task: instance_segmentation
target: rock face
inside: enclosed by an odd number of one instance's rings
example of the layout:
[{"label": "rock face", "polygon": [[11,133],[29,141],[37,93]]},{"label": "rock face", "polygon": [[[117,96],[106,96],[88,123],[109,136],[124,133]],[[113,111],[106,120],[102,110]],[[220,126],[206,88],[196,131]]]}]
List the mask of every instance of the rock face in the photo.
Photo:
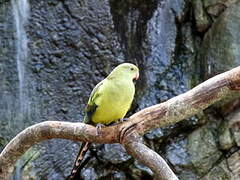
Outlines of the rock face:
[{"label": "rock face", "polygon": [[[123,62],[131,62],[137,64],[140,69],[140,79],[137,83],[137,90],[136,97],[129,115],[145,107],[162,102],[186,91],[202,81],[216,74],[227,70],[239,65],[240,53],[239,31],[240,27],[240,3],[236,1],[214,0],[136,0],[131,1],[113,0],[94,1],[74,0],[57,1],[51,0],[0,0],[0,141],[0,151],[7,142],[20,131],[31,124],[48,120],[71,121],[81,121],[84,113],[84,108],[92,88],[110,72],[113,67]],[[173,125],[153,130],[145,135],[144,139],[147,144],[166,159],[180,179],[239,179],[239,150],[240,138],[238,121],[239,113],[239,99],[231,98],[223,102],[195,116]],[[16,165],[13,179],[37,179],[64,180],[69,174],[80,144],[64,140],[51,140],[37,145],[29,150]],[[153,179],[153,174],[151,170],[141,164],[126,153],[122,146],[116,144],[108,145],[94,145],[87,155],[89,160],[81,173],[82,179]],[[25,24],[18,20],[26,10],[26,5],[29,5],[30,11]],[[23,33],[26,33],[28,46],[19,50],[21,43]],[[27,57],[20,60],[16,59],[23,51],[27,53]],[[27,107],[24,111],[22,105]]]},{"label": "rock face", "polygon": [[239,2],[229,7],[215,22],[210,29],[206,34],[204,38],[201,54],[202,63],[205,69],[205,77],[212,76],[220,72],[222,72],[237,66],[240,62],[239,58],[240,54],[240,45],[239,47],[240,39],[236,37],[240,37],[240,32],[236,30],[240,28],[239,18],[240,14],[238,10],[239,6]]}]

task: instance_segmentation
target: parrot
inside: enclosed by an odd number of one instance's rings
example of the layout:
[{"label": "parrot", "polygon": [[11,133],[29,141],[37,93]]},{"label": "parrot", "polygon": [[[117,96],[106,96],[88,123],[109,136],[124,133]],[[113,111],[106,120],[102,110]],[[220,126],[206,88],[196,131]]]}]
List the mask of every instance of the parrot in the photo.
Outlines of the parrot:
[{"label": "parrot", "polygon": [[[135,86],[133,80],[137,80],[139,77],[139,71],[138,67],[131,63],[122,63],[113,69],[111,73],[104,79],[95,86],[90,95],[87,105],[85,109],[85,114],[83,122],[89,124],[97,126],[97,128],[101,128],[101,126],[108,125],[115,122],[123,120],[123,119],[130,108],[135,94]],[[80,171],[84,164],[83,162],[84,156],[92,144],[88,142],[82,142],[79,152],[75,161],[74,166],[71,172],[70,176],[68,176],[67,180],[80,180]]]}]

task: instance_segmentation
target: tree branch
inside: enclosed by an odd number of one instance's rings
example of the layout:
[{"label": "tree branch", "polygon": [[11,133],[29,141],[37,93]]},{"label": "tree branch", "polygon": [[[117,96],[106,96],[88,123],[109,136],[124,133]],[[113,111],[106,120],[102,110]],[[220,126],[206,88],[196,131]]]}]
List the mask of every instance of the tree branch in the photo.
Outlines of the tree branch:
[{"label": "tree branch", "polygon": [[[147,155],[148,148],[132,137],[135,134],[143,135],[148,131],[155,128],[164,126],[175,123],[195,114],[211,105],[226,96],[234,92],[239,92],[240,88],[240,66],[231,70],[216,76],[206,81],[189,91],[173,98],[163,103],[146,108],[136,113],[129,118],[129,121],[111,126],[102,128],[100,135],[97,137],[97,132],[95,127],[81,123],[76,123],[52,121],[47,121],[31,126],[20,133],[13,139],[9,143],[1,153],[0,156],[0,179],[9,179],[15,163],[23,153],[27,151],[31,146],[44,140],[55,138],[68,139],[78,141],[86,141],[98,143],[122,143],[131,154],[153,170],[157,176],[167,179],[175,176],[165,162],[162,163],[161,157],[151,151],[149,153],[151,155]],[[159,166],[163,168],[159,170],[156,166]],[[140,149],[143,154],[138,154]],[[154,159],[152,155],[155,157],[156,161]]]},{"label": "tree branch", "polygon": [[124,144],[123,144],[128,153],[130,154],[137,159],[142,163],[149,167],[154,173],[156,178],[160,180],[178,180],[177,176],[176,176],[170,168],[162,157],[154,151],[149,148],[145,145],[143,143],[141,140],[141,138],[137,132],[135,132],[125,137],[125,139]]}]

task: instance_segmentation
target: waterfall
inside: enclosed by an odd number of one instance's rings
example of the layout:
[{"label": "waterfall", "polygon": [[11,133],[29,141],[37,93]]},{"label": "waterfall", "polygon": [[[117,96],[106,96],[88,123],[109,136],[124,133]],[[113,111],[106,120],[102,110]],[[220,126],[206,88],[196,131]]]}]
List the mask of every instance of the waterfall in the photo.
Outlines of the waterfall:
[{"label": "waterfall", "polygon": [[29,117],[29,112],[30,114],[29,107],[28,92],[28,88],[26,72],[25,66],[28,56],[28,44],[27,46],[28,41],[26,32],[25,27],[27,23],[29,15],[29,5],[28,0],[11,0],[11,2],[13,10],[13,15],[15,23],[16,33],[15,38],[16,36],[16,57],[15,55],[17,66],[18,75],[19,87],[19,92],[20,110],[19,108],[20,113],[20,117],[24,118]]}]

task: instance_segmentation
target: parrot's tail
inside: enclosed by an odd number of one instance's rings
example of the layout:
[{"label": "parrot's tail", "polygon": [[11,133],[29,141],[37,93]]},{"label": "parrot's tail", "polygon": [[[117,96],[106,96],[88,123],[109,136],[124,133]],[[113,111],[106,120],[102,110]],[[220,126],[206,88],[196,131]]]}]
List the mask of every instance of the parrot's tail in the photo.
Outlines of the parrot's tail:
[{"label": "parrot's tail", "polygon": [[80,178],[80,171],[83,165],[84,165],[83,160],[85,156],[86,153],[90,147],[92,143],[87,142],[83,142],[80,148],[79,152],[75,161],[74,166],[69,177],[65,180],[79,180]]}]

